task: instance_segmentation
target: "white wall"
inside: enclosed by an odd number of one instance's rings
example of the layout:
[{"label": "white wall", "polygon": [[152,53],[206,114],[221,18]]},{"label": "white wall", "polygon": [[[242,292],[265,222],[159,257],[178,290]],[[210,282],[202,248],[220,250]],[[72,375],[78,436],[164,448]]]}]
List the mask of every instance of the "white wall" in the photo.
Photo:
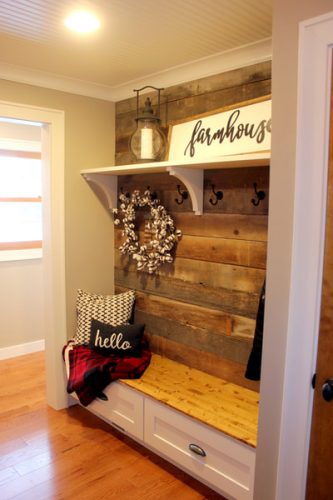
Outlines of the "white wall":
[{"label": "white wall", "polygon": [[25,141],[40,142],[41,136],[40,127],[21,123],[15,123],[4,121],[0,123],[0,139],[18,140]]},{"label": "white wall", "polygon": [[[0,262],[0,358],[2,348],[28,343],[40,340],[45,338],[44,323],[43,286],[42,259],[27,260]],[[4,352],[8,355],[10,351],[7,348]]]},{"label": "white wall", "polygon": [[65,117],[65,194],[65,244],[67,323],[68,336],[72,337],[75,331],[76,318],[75,313],[76,292],[79,287],[93,292],[104,293],[112,293],[114,289],[113,278],[113,225],[111,216],[103,207],[86,182],[80,175],[80,170],[103,167],[114,164],[115,135],[114,130],[114,104],[101,100],[0,79],[0,94],[3,101],[42,108],[64,111]]}]

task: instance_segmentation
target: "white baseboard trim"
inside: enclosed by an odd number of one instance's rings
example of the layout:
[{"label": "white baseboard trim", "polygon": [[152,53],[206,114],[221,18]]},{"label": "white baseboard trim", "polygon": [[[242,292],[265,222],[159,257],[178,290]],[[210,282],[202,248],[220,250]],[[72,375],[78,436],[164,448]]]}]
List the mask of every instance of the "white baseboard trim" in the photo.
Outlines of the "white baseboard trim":
[{"label": "white baseboard trim", "polygon": [[45,350],[45,339],[35,341],[6,347],[0,349],[0,360],[2,360],[27,354],[40,351]]}]

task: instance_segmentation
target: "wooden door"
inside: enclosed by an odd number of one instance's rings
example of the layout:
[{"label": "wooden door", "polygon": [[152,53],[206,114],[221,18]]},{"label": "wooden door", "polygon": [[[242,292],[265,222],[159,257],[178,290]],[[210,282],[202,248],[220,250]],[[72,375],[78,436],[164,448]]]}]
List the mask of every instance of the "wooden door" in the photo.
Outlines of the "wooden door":
[{"label": "wooden door", "polygon": [[[321,312],[316,375],[316,382],[314,398],[310,448],[306,500],[333,500],[333,473],[332,469],[333,449],[333,384],[332,388],[332,400],[326,401],[323,396],[323,386],[328,379],[333,379],[333,85],[331,91],[330,122],[330,138],[328,184],[328,192],[325,245],[323,282],[321,304]],[[326,387],[327,394],[331,390],[328,383]]]}]

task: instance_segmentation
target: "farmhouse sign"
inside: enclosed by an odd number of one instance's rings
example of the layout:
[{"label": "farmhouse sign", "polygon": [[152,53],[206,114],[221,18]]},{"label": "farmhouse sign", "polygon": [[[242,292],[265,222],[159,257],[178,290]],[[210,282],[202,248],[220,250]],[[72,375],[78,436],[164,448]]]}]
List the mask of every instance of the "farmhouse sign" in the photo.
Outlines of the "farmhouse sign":
[{"label": "farmhouse sign", "polygon": [[242,104],[238,107],[217,113],[200,117],[194,120],[172,125],[168,160],[205,159],[220,156],[270,151],[271,131],[271,99],[249,104]]}]

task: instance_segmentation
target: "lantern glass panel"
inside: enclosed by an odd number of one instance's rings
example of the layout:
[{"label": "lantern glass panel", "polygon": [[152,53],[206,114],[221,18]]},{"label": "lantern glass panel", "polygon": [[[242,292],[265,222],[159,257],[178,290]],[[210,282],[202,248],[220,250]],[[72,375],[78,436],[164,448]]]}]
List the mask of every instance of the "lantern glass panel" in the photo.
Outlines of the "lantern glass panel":
[{"label": "lantern glass panel", "polygon": [[130,150],[136,161],[140,161],[145,162],[162,160],[164,156],[166,147],[164,134],[159,127],[159,120],[155,119],[151,120],[145,119],[137,119],[137,127],[130,139]]}]

